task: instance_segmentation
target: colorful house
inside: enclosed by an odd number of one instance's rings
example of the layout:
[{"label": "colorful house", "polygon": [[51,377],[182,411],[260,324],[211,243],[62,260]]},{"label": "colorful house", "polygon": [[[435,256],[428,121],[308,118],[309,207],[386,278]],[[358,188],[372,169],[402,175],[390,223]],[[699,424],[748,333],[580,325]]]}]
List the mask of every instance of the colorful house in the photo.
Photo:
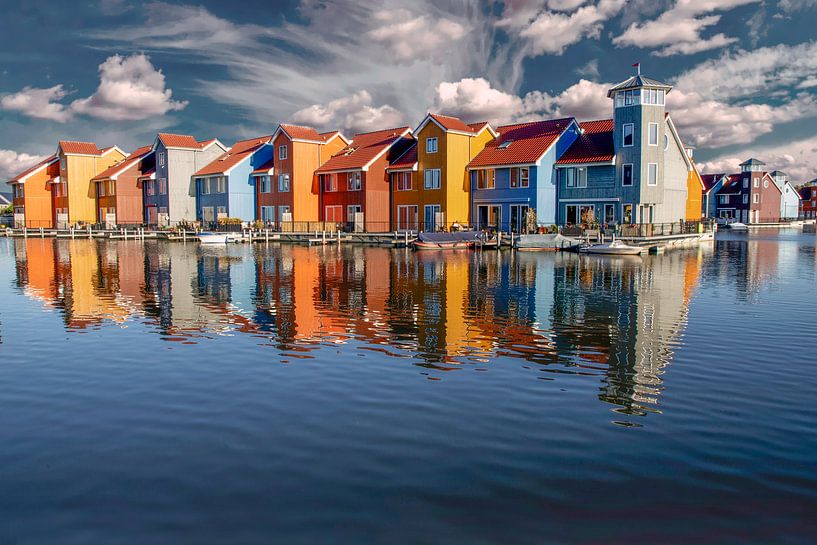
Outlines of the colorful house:
[{"label": "colorful house", "polygon": [[788,220],[797,219],[799,215],[800,196],[798,192],[790,182],[787,174],[778,170],[774,170],[769,175],[781,192],[781,203],[780,216],[781,220]]},{"label": "colorful house", "polygon": [[613,119],[580,124],[585,132],[557,162],[559,203],[558,220],[559,224],[602,223],[665,223],[678,222],[686,217],[689,174],[694,168],[671,118],[665,111],[665,97],[672,90],[669,85],[639,74],[611,88],[607,96],[613,100]]},{"label": "colorful house", "polygon": [[216,139],[199,142],[192,136],[161,133],[156,136],[152,149],[155,154],[155,174],[143,178],[143,196],[145,223],[152,225],[175,225],[181,222],[193,222],[196,218],[196,184],[192,175],[228,150]]},{"label": "colorful house", "polygon": [[686,151],[693,168],[688,172],[687,185],[687,195],[685,221],[700,221],[702,218],[703,196],[705,186],[702,177],[695,164],[693,158],[693,148],[687,146]]},{"label": "colorful house", "polygon": [[730,181],[729,175],[722,173],[717,174],[706,174],[701,176],[704,188],[702,196],[702,213],[705,218],[717,218],[717,194],[726,182]]},{"label": "colorful house", "polygon": [[[260,181],[253,171],[273,159],[273,149],[269,135],[237,142],[227,151],[194,174],[196,186],[196,218],[204,224],[213,222],[223,217],[239,218],[247,223],[256,219],[256,183]],[[269,176],[262,183],[269,185]]]},{"label": "colorful house", "polygon": [[281,123],[272,138],[274,150],[274,165],[265,165],[254,175],[259,176],[274,174],[273,179],[263,187],[259,187],[257,193],[257,217],[268,222],[286,223],[288,229],[299,230],[310,230],[310,223],[318,223],[321,217],[320,204],[320,193],[315,171],[339,151],[348,145],[349,141],[338,131],[319,133],[313,128]]},{"label": "colorful house", "polygon": [[817,215],[817,179],[809,182],[799,189],[800,199],[800,212],[799,217],[802,219],[814,219]]},{"label": "colorful house", "polygon": [[429,113],[413,133],[418,142],[416,149],[418,166],[412,177],[411,185],[392,192],[392,216],[395,226],[419,224],[420,229],[426,231],[440,230],[455,225],[467,226],[470,222],[470,185],[466,170],[468,165],[497,134],[487,122],[467,124],[457,118]]},{"label": "colorful house", "polygon": [[770,223],[779,222],[781,215],[781,204],[783,192],[764,169],[765,163],[756,159],[752,158],[740,164],[741,174],[731,174],[729,182],[724,184],[717,194],[717,218],[733,219],[746,223]]},{"label": "colorful house", "polygon": [[54,215],[52,205],[52,197],[51,186],[59,177],[59,160],[54,154],[19,174],[7,182],[11,186],[14,221],[15,228],[52,228],[54,224]]},{"label": "colorful house", "polygon": [[155,165],[155,155],[150,146],[138,148],[126,158],[97,175],[91,180],[94,185],[94,192],[96,197],[97,223],[112,225],[137,225],[142,224],[143,220],[142,184],[139,180],[145,173],[154,169]]},{"label": "colorful house", "polygon": [[51,185],[55,225],[60,229],[77,223],[90,224],[97,223],[96,185],[90,181],[100,173],[127,157],[127,154],[116,146],[100,149],[94,143],[69,141],[60,141],[56,153],[60,166],[59,180],[55,180]]},{"label": "colorful house", "polygon": [[391,160],[399,158],[414,143],[409,126],[354,135],[351,143],[342,149],[316,170],[320,195],[321,221],[344,225],[347,231],[385,232],[390,230],[390,183],[386,170]]},{"label": "colorful house", "polygon": [[489,228],[500,231],[521,233],[526,230],[529,210],[535,210],[537,225],[552,225],[556,223],[557,184],[554,168],[555,163],[580,135],[580,128],[574,117],[554,120],[523,123],[498,127],[496,138],[489,142],[468,165],[471,191],[471,223],[478,229]]},{"label": "colorful house", "polygon": [[[418,170],[417,149],[417,140],[412,140],[402,154],[393,159],[386,169],[390,181],[392,201],[399,200],[402,194],[396,193],[398,192],[414,190],[414,182]],[[401,231],[415,231],[419,230],[418,217],[418,205],[403,205],[396,207],[390,205],[391,214],[397,213],[397,216],[392,215],[392,228]]]}]

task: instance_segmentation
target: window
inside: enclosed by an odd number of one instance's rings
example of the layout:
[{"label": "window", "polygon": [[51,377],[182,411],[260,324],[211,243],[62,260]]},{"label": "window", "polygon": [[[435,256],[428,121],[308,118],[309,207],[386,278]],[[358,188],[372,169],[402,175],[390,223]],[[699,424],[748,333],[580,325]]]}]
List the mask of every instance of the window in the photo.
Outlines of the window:
[{"label": "window", "polygon": [[280,145],[279,148],[279,159],[282,160],[286,160],[287,158],[287,146],[285,145]]},{"label": "window", "polygon": [[285,174],[279,174],[278,179],[278,192],[290,192],[290,177],[288,173]]},{"label": "window", "polygon": [[742,200],[743,204],[748,204],[748,198],[749,198],[748,194],[744,194],[742,197]]},{"label": "window", "polygon": [[615,222],[615,204],[604,204],[604,223],[611,224]]},{"label": "window", "polygon": [[764,188],[768,188],[769,187],[769,183],[767,179],[764,179],[763,186]]},{"label": "window", "polygon": [[200,194],[205,195],[210,194],[210,182],[209,178],[199,178],[200,190]]},{"label": "window", "polygon": [[155,180],[146,180],[144,183],[145,194],[148,196],[154,196],[155,194]]},{"label": "window", "polygon": [[633,164],[623,164],[622,167],[622,186],[632,186],[634,182],[633,177]]},{"label": "window", "polygon": [[116,183],[114,180],[110,180],[106,183],[108,184],[107,194],[110,196],[115,196],[116,194]]},{"label": "window", "polygon": [[748,176],[743,178],[743,188],[746,189],[749,187],[749,178]]},{"label": "window", "polygon": [[227,216],[227,212],[226,207],[222,206],[218,206],[220,207],[217,207],[217,219],[219,219]]},{"label": "window", "polygon": [[576,187],[581,188],[587,188],[587,167],[577,167],[576,170]]},{"label": "window", "polygon": [[648,163],[648,180],[647,182],[649,186],[656,186],[658,181],[657,178],[657,167],[658,167],[657,163]]},{"label": "window", "polygon": [[634,123],[627,123],[623,125],[623,147],[630,147],[634,145]]},{"label": "window", "polygon": [[424,205],[424,231],[435,231],[439,228],[444,227],[443,214],[442,214],[440,205]]},{"label": "window", "polygon": [[361,224],[357,224],[356,219],[356,214],[362,213],[362,205],[347,205],[347,223],[356,225],[354,226],[363,228]]},{"label": "window", "polygon": [[258,176],[259,191],[262,193],[270,193],[271,191],[270,177],[268,175]]},{"label": "window", "polygon": [[97,196],[99,197],[103,197],[106,195],[105,190],[106,187],[104,182],[97,182]]},{"label": "window", "polygon": [[339,223],[343,222],[343,207],[340,205],[325,206],[325,212],[324,221],[331,223]]},{"label": "window", "polygon": [[565,187],[569,188],[576,187],[576,173],[575,168],[566,168],[561,170],[562,177]]},{"label": "window", "polygon": [[758,204],[760,201],[760,195],[759,193],[755,193],[754,195],[753,193],[753,202],[754,204]]},{"label": "window", "polygon": [[227,178],[225,177],[218,177],[217,180],[217,192],[220,193],[226,193],[227,191]]},{"label": "window", "polygon": [[512,168],[510,172],[510,188],[529,188],[529,167],[521,167],[519,168]]},{"label": "window", "polygon": [[729,202],[729,196],[727,195],[721,195],[720,194],[719,199],[720,204],[728,204]]},{"label": "window", "polygon": [[523,233],[527,232],[528,212],[529,209],[528,205],[510,205],[510,228],[512,232],[519,233]]},{"label": "window", "polygon": [[392,177],[393,183],[398,191],[407,191],[412,190],[412,172],[398,172],[396,173],[392,173]]},{"label": "window", "polygon": [[338,191],[336,174],[333,173],[331,174],[320,175],[322,179],[323,177],[323,182],[322,186],[323,186],[325,192],[334,192]]},{"label": "window", "polygon": [[669,147],[669,136],[670,135],[666,134],[664,136],[664,151],[667,151]]},{"label": "window", "polygon": [[495,189],[495,169],[484,169],[475,171],[475,174],[477,178],[477,189]]},{"label": "window", "polygon": [[214,207],[202,207],[201,217],[203,222],[213,222],[215,218],[214,215]]},{"label": "window", "polygon": [[658,123],[649,123],[648,128],[648,146],[658,146]]},{"label": "window", "polygon": [[418,205],[401,205],[397,207],[397,229],[402,231],[411,230],[417,230],[418,226],[417,224],[418,216]]},{"label": "window", "polygon": [[165,152],[159,152],[158,155],[158,162],[160,167],[164,167],[166,162],[166,157]]},{"label": "window", "polygon": [[260,211],[260,217],[261,221],[266,222],[275,222],[274,214],[276,209],[272,206],[261,206]]},{"label": "window", "polygon": [[159,181],[159,188],[158,190],[160,195],[168,194],[167,193],[167,182],[166,178],[159,178],[158,183]]},{"label": "window", "polygon": [[502,150],[507,149],[513,142],[513,140],[506,140],[497,146],[497,149]]},{"label": "window", "polygon": [[426,138],[426,153],[437,153],[438,149],[438,138],[434,137]]},{"label": "window", "polygon": [[622,222],[625,224],[633,224],[633,204],[622,204]]},{"label": "window", "polygon": [[440,169],[426,169],[424,172],[424,189],[439,189],[441,186],[441,173]]},{"label": "window", "polygon": [[478,220],[477,225],[478,230],[489,229],[500,230],[501,224],[501,205],[479,205],[477,208],[477,216]]},{"label": "window", "polygon": [[65,171],[67,168],[67,159],[64,157],[63,156],[60,160],[60,167],[62,171]]},{"label": "window", "polygon": [[282,222],[288,221],[290,222],[292,221],[291,210],[289,205],[285,205],[283,206],[279,206],[279,221]]},{"label": "window", "polygon": [[593,205],[566,205],[566,223],[572,225],[595,223],[595,211]]},{"label": "window", "polygon": [[362,189],[362,177],[361,172],[352,172],[347,175],[347,191],[358,191]]},{"label": "window", "polygon": [[753,184],[754,188],[759,188],[759,180],[760,179],[756,178],[753,180]]}]

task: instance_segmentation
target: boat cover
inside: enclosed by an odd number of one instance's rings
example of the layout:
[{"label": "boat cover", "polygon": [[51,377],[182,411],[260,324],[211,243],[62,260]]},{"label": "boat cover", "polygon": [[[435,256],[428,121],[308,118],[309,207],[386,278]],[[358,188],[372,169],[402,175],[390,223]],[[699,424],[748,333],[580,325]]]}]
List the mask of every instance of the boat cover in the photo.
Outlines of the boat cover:
[{"label": "boat cover", "polygon": [[422,242],[439,243],[468,242],[478,241],[480,237],[480,232],[476,231],[461,231],[457,232],[440,232],[418,233],[418,240]]}]

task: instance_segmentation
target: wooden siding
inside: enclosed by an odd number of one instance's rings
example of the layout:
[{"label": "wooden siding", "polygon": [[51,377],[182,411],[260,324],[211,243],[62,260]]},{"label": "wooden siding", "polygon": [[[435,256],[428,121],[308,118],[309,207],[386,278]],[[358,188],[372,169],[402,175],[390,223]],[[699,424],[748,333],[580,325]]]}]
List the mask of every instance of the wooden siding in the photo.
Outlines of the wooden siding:
[{"label": "wooden siding", "polygon": [[114,164],[124,159],[125,155],[117,150],[112,150],[101,156],[64,155],[61,150],[59,157],[66,159],[66,168],[60,172],[61,178],[66,181],[68,194],[67,205],[70,223],[96,223],[97,214],[95,184],[91,183],[91,179]]},{"label": "wooden siding", "polygon": [[25,222],[27,228],[52,228],[54,224],[53,199],[51,185],[47,182],[59,174],[59,161],[47,166],[38,172],[29,176],[23,184],[24,190],[24,195],[22,199],[14,199],[14,206],[24,206]]}]

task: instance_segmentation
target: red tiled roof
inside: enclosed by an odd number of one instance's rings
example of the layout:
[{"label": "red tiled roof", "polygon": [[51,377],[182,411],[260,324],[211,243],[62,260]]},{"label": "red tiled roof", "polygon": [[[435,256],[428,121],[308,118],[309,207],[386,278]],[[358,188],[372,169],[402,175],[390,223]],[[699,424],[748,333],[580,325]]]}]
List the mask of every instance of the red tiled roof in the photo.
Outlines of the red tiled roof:
[{"label": "red tiled roof", "polygon": [[[477,132],[474,127],[465,123],[458,118],[446,115],[429,113],[428,115],[447,130],[451,130],[468,133],[475,133]],[[477,123],[472,125],[478,125]]]},{"label": "red tiled roof", "polygon": [[475,132],[478,133],[490,124],[486,121],[483,121],[481,122],[471,123],[467,125]]},{"label": "red tiled roof", "polygon": [[56,155],[51,156],[46,158],[27,169],[8,181],[9,182],[16,182],[25,177],[35,172],[41,168],[47,165],[56,160]]},{"label": "red tiled roof", "polygon": [[237,142],[226,152],[204,167],[195,173],[194,176],[200,176],[224,173],[245,159],[249,157],[262,146],[270,141],[271,136],[264,136]]},{"label": "red tiled roof", "polygon": [[211,144],[217,141],[216,137],[205,141],[199,142],[198,141],[198,146],[201,150],[205,148]]},{"label": "red tiled roof", "polygon": [[146,147],[141,147],[132,152],[129,156],[113,165],[99,174],[92,178],[92,181],[108,179],[124,170],[125,170],[133,166],[146,155],[151,152],[153,146],[144,146]]},{"label": "red tiled roof", "polygon": [[387,168],[387,170],[399,170],[410,169],[414,167],[418,160],[418,152],[416,139],[414,140],[405,152],[398,156],[391,162]]},{"label": "red tiled roof", "polygon": [[324,172],[361,169],[387,149],[409,129],[408,126],[366,133],[356,134],[351,143],[324,163],[316,172]]},{"label": "red tiled roof", "polygon": [[320,134],[314,129],[315,128],[288,124],[280,124],[280,128],[286,132],[289,137],[293,139],[306,140],[317,142],[322,142],[326,141],[328,135],[335,134],[333,133],[328,133]]},{"label": "red tiled roof", "polygon": [[573,118],[530,122],[498,127],[498,136],[493,140],[469,163],[469,167],[480,167],[519,164],[531,164],[538,160],[573,122]]},{"label": "red tiled roof", "polygon": [[59,141],[59,146],[65,154],[71,154],[94,155],[99,155],[102,153],[95,143],[88,142],[66,141]]},{"label": "red tiled roof", "polygon": [[256,175],[261,174],[269,174],[270,170],[274,168],[274,157],[273,157],[253,171],[252,174]]},{"label": "red tiled roof", "polygon": [[194,149],[200,148],[201,146],[193,136],[164,133],[159,133],[158,136],[159,140],[167,147],[187,148]]},{"label": "red tiled roof", "polygon": [[570,164],[604,162],[612,161],[614,154],[613,129],[614,125],[612,119],[584,122],[579,124],[583,132],[563,155],[555,162],[559,164]]}]

